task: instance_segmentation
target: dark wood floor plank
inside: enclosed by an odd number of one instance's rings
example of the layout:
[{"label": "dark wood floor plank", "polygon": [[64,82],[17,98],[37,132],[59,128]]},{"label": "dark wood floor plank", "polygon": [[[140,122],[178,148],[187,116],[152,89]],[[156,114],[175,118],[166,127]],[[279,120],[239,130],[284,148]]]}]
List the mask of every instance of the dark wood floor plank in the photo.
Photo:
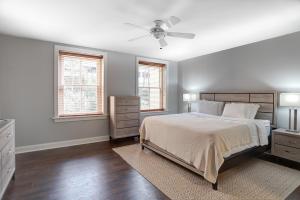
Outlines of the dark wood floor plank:
[{"label": "dark wood floor plank", "polygon": [[57,149],[21,154],[17,155],[16,160],[17,168],[15,181],[11,182],[3,198],[5,200],[34,200],[38,199],[49,200],[98,199],[112,200],[123,199],[137,200],[169,199],[148,181],[117,155],[112,149],[114,147],[136,143],[136,141],[130,140],[123,141],[112,143],[108,142],[104,142]]},{"label": "dark wood floor plank", "polygon": [[286,200],[299,200],[300,198],[300,186],[297,188],[296,188],[292,194],[290,194]]},{"label": "dark wood floor plank", "polygon": [[[138,142],[130,139],[111,142],[105,142],[62,148],[16,155],[16,162],[17,168],[15,181],[11,182],[2,200],[78,200],[76,199],[85,200],[143,200],[170,199],[160,191],[123,160],[120,156],[113,151],[111,148],[131,144]],[[287,199],[292,200],[300,199],[300,186]],[[266,158],[270,161],[275,160],[272,158]]]}]

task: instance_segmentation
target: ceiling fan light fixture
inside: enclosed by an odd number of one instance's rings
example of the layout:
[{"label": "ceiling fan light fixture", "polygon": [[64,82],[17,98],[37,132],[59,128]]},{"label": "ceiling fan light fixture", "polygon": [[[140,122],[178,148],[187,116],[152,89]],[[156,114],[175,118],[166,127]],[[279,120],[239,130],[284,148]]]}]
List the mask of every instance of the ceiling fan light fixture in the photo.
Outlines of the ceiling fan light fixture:
[{"label": "ceiling fan light fixture", "polygon": [[164,38],[162,38],[160,39],[159,40],[161,50],[163,46],[164,47],[168,45]]}]

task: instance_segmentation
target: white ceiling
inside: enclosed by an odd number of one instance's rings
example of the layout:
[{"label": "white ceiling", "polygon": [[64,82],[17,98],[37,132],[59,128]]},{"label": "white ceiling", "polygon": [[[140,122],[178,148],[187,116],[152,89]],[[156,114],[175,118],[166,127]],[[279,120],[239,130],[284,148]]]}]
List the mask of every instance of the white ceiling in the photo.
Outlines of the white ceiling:
[{"label": "white ceiling", "polygon": [[[90,47],[129,53],[144,56],[177,61],[243,45],[295,32],[300,30],[300,0],[173,0],[0,0],[0,32],[6,34],[37,39]],[[193,40],[170,38],[166,39],[169,45],[160,51],[158,43],[154,38],[148,38],[133,42],[128,42],[129,39],[145,34],[144,31],[125,26],[124,22],[128,22],[150,27],[153,20],[166,18],[173,15],[181,18],[182,22],[169,31],[188,32],[195,33],[197,37]]]}]

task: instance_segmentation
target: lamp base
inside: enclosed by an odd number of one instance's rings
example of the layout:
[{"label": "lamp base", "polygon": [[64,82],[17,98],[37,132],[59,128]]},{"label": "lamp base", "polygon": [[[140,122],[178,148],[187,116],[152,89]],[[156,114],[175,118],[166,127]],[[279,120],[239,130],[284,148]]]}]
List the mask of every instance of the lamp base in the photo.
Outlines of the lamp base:
[{"label": "lamp base", "polygon": [[296,133],[300,133],[300,130],[288,129],[286,129],[287,132]]},{"label": "lamp base", "polygon": [[188,102],[188,112],[191,112],[191,104],[192,103]]},{"label": "lamp base", "polygon": [[[288,132],[295,133],[299,133],[298,127],[297,124],[298,121],[297,116],[297,109],[293,108],[290,108],[289,111],[289,128],[287,130]],[[294,110],[294,113],[293,118],[294,116],[293,123],[294,125],[292,129],[292,117],[291,112],[292,114],[292,109]]]}]

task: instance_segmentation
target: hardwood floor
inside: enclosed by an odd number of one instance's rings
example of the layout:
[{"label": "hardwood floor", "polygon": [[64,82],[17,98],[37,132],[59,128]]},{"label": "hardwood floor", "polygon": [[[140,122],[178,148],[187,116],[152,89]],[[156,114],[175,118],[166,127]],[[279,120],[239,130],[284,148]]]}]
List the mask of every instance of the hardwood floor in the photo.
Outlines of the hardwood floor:
[{"label": "hardwood floor", "polygon": [[[105,142],[64,148],[21,154],[17,155],[16,161],[17,167],[15,180],[11,182],[2,200],[75,200],[80,199],[99,200],[124,200],[128,199],[133,200],[142,200],[169,199],[154,186],[118,156],[111,148],[134,143],[137,141],[129,140],[121,140],[113,143]],[[300,193],[300,186],[289,196],[289,200],[299,199]]]},{"label": "hardwood floor", "polygon": [[15,181],[11,182],[4,196],[3,200],[51,200],[72,200],[83,199],[96,200],[100,199],[115,200],[121,199],[139,200],[145,199],[149,200],[160,199],[168,199],[165,195],[156,188],[136,171],[120,158],[117,154],[113,152],[112,147],[133,143],[129,140],[124,142],[118,142],[112,145],[108,142],[97,143],[51,150],[23,154],[17,155],[16,161],[17,167]]}]

